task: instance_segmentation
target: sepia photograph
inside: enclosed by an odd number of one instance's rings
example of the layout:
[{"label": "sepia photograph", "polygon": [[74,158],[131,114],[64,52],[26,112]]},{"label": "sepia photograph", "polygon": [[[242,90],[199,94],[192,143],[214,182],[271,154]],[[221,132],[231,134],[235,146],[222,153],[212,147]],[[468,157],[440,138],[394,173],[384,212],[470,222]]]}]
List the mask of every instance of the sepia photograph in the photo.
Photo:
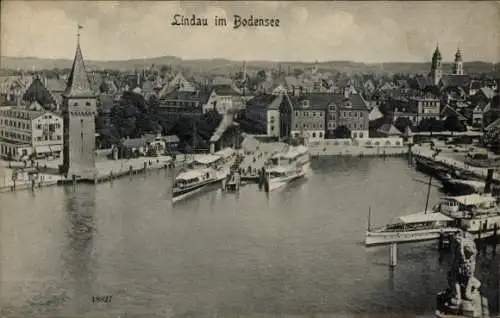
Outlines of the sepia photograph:
[{"label": "sepia photograph", "polygon": [[0,318],[160,318],[338,317],[343,318],[500,318],[500,1],[40,1],[2,0],[0,10]]}]

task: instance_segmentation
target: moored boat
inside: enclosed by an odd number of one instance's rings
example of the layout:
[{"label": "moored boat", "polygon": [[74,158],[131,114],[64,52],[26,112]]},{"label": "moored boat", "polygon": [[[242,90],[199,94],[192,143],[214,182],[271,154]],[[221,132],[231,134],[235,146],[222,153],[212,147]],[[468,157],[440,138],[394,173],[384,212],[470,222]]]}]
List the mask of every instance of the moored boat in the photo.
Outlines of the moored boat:
[{"label": "moored boat", "polygon": [[402,216],[397,218],[389,224],[378,228],[368,229],[365,238],[365,246],[381,245],[395,243],[402,243],[426,241],[438,239],[442,235],[458,232],[458,228],[454,227],[455,223],[453,219],[441,213],[432,212],[428,213],[422,212]]},{"label": "moored boat", "polygon": [[174,203],[187,198],[203,190],[210,185],[212,185],[220,182],[221,180],[218,178],[215,170],[210,168],[200,169],[194,169],[183,172],[178,175],[175,180],[172,193],[172,201]]},{"label": "moored boat", "polygon": [[301,145],[299,146],[289,146],[285,152],[275,154],[275,155],[270,158],[265,169],[265,187],[268,192],[282,187],[295,180],[306,176],[310,171],[310,155],[307,147]]},{"label": "moored boat", "polygon": [[188,169],[180,173],[175,179],[172,191],[172,202],[177,202],[203,190],[208,186],[214,184],[219,183],[226,179],[230,173],[232,164],[234,163],[234,150],[227,148],[215,154],[210,154],[200,155],[194,158],[193,162],[190,163]]},{"label": "moored boat", "polygon": [[499,235],[500,223],[500,208],[496,198],[488,194],[471,194],[469,195],[443,197],[437,207],[437,211],[456,220],[458,227],[474,235],[475,239],[486,238]]}]

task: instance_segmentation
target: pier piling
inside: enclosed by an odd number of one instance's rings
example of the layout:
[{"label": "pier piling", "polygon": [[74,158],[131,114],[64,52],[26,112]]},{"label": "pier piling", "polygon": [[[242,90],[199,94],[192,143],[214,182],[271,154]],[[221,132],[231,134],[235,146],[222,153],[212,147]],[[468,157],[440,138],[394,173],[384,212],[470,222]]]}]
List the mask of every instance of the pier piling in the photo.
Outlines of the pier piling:
[{"label": "pier piling", "polygon": [[392,268],[396,267],[397,263],[397,243],[392,243],[390,247],[390,261],[389,266]]}]

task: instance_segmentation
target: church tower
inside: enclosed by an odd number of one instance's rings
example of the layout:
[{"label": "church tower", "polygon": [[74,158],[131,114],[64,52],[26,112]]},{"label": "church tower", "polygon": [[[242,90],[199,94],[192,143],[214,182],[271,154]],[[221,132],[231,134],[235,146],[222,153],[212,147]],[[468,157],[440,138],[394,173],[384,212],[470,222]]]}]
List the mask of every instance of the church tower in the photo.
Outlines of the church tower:
[{"label": "church tower", "polygon": [[442,77],[442,64],[441,66],[442,57],[438,47],[437,45],[432,58],[431,73],[431,77],[433,85],[437,86],[439,83]]},{"label": "church tower", "polygon": [[463,62],[461,52],[459,48],[458,48],[456,53],[455,55],[455,59],[453,65],[453,75],[462,75],[464,74],[463,67]]},{"label": "church tower", "polygon": [[78,36],[76,51],[70,75],[69,76],[66,88],[63,94],[62,112],[63,120],[63,173],[69,178],[73,177],[87,179],[94,179],[96,170],[95,167],[95,126],[96,104],[96,95],[92,88],[88,75],[86,71],[79,41],[80,36],[78,32]]}]

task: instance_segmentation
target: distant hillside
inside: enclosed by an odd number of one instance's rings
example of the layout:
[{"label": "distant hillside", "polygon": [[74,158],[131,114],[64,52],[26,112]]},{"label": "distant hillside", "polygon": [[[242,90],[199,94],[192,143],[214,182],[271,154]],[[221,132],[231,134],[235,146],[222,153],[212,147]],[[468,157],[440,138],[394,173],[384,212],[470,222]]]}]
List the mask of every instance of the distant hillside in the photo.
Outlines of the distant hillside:
[{"label": "distant hillside", "polygon": [[[198,72],[210,72],[218,74],[224,74],[236,72],[242,69],[243,61],[232,61],[224,59],[214,59],[184,60],[180,58],[171,56],[163,56],[154,58],[125,60],[121,61],[87,61],[87,66],[91,69],[106,69],[129,70],[141,69],[153,65],[159,66],[166,65],[170,65],[179,68],[186,68]],[[348,73],[368,72],[381,73],[425,73],[429,72],[430,65],[427,63],[410,63],[400,62],[368,64],[348,61],[330,61],[318,63],[318,67],[322,70],[327,71],[336,71]],[[66,59],[47,59],[19,57],[0,57],[0,69],[9,69],[14,70],[21,69],[25,70],[40,69],[67,68],[71,67],[72,60]],[[249,69],[277,68],[279,65],[283,71],[296,68],[311,68],[315,63],[297,62],[251,61],[246,63]],[[495,71],[498,77],[500,74],[500,63],[495,64],[476,61],[478,62],[464,62],[464,68],[467,73],[487,73]],[[444,63],[443,66],[445,73],[451,71],[451,63]]]}]

